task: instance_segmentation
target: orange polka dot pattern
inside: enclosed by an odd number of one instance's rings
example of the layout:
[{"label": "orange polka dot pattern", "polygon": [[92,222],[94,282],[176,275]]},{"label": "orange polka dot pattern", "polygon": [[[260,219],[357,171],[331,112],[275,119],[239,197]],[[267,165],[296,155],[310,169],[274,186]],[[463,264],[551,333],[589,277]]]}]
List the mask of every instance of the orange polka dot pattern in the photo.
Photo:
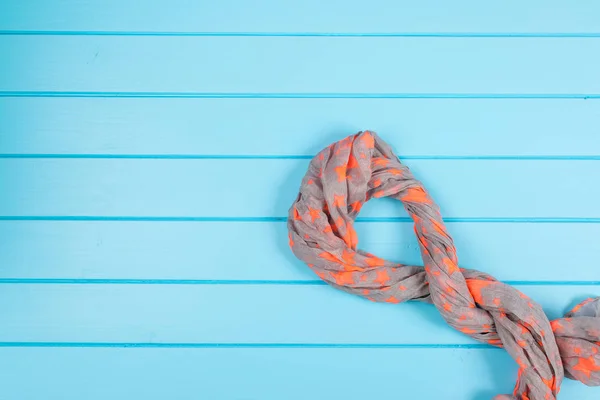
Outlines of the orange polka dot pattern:
[{"label": "orange polka dot pattern", "polygon": [[[313,158],[302,182],[300,192],[289,212],[288,223],[290,247],[296,256],[303,261],[324,281],[337,288],[377,302],[399,303],[412,300],[433,303],[449,325],[478,341],[505,348],[519,366],[517,383],[511,395],[498,395],[494,399],[556,400],[564,375],[590,386],[600,385],[600,298],[591,298],[579,304],[563,318],[550,322],[541,307],[526,295],[486,274],[475,270],[459,268],[454,244],[446,229],[438,208],[423,186],[399,160],[390,147],[373,132],[363,131],[330,145]],[[358,240],[353,223],[364,203],[374,197],[391,197],[401,201],[414,222],[414,230],[420,246],[424,267],[403,265],[385,260],[357,248]]]}]

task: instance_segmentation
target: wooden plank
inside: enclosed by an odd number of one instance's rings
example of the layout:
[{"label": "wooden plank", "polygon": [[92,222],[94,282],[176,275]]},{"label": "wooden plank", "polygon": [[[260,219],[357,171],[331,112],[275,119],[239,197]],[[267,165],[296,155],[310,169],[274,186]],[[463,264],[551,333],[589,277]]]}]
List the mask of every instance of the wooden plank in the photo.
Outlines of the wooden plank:
[{"label": "wooden plank", "polygon": [[[374,303],[327,286],[303,285],[122,285],[100,284],[3,284],[0,296],[1,303],[12,305],[0,309],[3,328],[0,332],[0,342],[97,342],[120,343],[305,343],[354,344],[358,343],[401,344],[475,344],[471,338],[449,327],[432,305],[417,303],[396,304]],[[598,293],[597,285],[581,286],[556,285],[532,286],[520,285],[517,287],[542,305],[551,319],[561,317],[566,310],[585,298]]]},{"label": "wooden plank", "polygon": [[556,0],[531,0],[525,3],[514,0],[506,0],[500,3],[484,3],[473,0],[457,0],[450,3],[440,0],[409,1],[375,0],[366,3],[358,0],[321,2],[317,0],[300,0],[281,2],[270,0],[223,0],[216,2],[181,0],[147,0],[141,5],[134,1],[104,0],[85,1],[71,0],[55,0],[51,3],[40,0],[27,1],[5,0],[0,3],[0,29],[109,31],[244,32],[599,32],[600,9],[597,2],[590,0],[571,2]]},{"label": "wooden plank", "polygon": [[0,98],[0,152],[14,154],[83,154],[242,155],[313,155],[331,142],[358,131],[368,129],[377,131],[391,144],[396,146],[401,157],[428,156],[596,156],[600,154],[600,128],[597,123],[600,119],[600,101],[530,99],[526,100],[438,99],[227,99],[35,98]]},{"label": "wooden plank", "polygon": [[[310,281],[318,279],[307,266],[295,258],[287,246],[287,230],[285,222],[157,222],[31,221],[0,221],[0,279],[131,279],[208,280],[293,280]],[[557,281],[597,281],[598,274],[592,262],[599,250],[600,224],[581,224],[449,223],[448,227],[457,248],[461,266],[485,271],[502,280]],[[359,247],[382,257],[411,265],[422,265],[419,249],[410,223],[357,223]]]},{"label": "wooden plank", "polygon": [[[511,392],[517,371],[506,353],[494,350],[346,349],[105,349],[71,348],[0,348],[0,372],[5,379],[0,389],[0,395],[5,398],[33,399],[92,400],[143,398],[149,400],[179,399],[188,400],[202,398],[218,400],[243,399],[263,400],[288,399],[293,400],[342,398],[346,399],[387,398],[392,391],[422,399],[449,398],[465,398],[488,399],[499,392]],[[568,381],[561,392],[566,399],[592,400],[598,391]],[[348,382],[351,376],[363,384]],[[394,389],[382,382],[394,382]]]},{"label": "wooden plank", "polygon": [[[142,398],[148,400],[160,400],[175,398],[179,400],[196,400],[200,397],[217,400],[243,399],[264,400],[303,400],[307,399],[326,400],[341,398],[351,400],[389,398],[391,393],[408,398],[427,400],[442,399],[463,399],[488,400],[497,394],[512,392],[518,368],[507,354],[502,350],[432,349],[150,349],[30,348],[0,348],[0,372],[5,378],[0,393],[5,398],[33,399],[93,400]],[[587,387],[576,381],[564,380],[560,395],[561,399],[596,400],[600,389]]]},{"label": "wooden plank", "polygon": [[[0,216],[125,216],[284,217],[296,196],[301,180],[307,169],[308,160],[280,159],[245,160],[207,159],[196,160],[68,159],[1,159],[0,170],[4,175],[3,188],[5,195],[0,198]],[[600,164],[594,161],[576,161],[420,160],[407,160],[407,164],[418,179],[422,180],[441,207],[443,215],[448,218],[512,217],[593,218],[600,217],[597,201],[600,195],[600,187],[592,184],[600,173]],[[375,199],[368,202],[361,213],[361,217],[406,217],[400,202],[389,199]]]},{"label": "wooden plank", "polygon": [[[265,37],[164,37],[60,36],[0,36],[0,53],[10,54],[0,76],[0,91],[216,92],[221,93],[359,93],[542,94],[600,94],[600,84],[596,67],[600,62],[600,40],[585,38],[379,38]],[[28,65],[44,68],[23,68]]]}]

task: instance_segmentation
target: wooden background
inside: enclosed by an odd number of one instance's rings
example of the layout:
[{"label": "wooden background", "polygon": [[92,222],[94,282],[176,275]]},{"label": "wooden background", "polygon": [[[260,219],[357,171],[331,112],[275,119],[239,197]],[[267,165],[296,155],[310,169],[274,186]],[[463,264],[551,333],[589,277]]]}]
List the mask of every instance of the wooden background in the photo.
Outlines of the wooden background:
[{"label": "wooden background", "polygon": [[[515,285],[541,303],[551,317],[558,317],[577,300],[600,293],[598,254],[600,250],[600,2],[547,0],[487,2],[466,0],[220,1],[164,0],[2,0],[0,12],[0,400],[205,399],[209,400],[404,399],[487,399],[512,390],[517,368],[505,352],[481,345],[446,326],[434,307],[420,304],[373,304],[325,286],[288,250],[285,218],[312,155],[328,144],[360,130],[376,130],[391,145],[438,201],[456,242],[462,267],[481,269]],[[399,262],[420,263],[417,242],[400,204],[382,198],[366,205],[357,225],[361,248]],[[566,380],[560,399],[597,400],[600,390]]]}]

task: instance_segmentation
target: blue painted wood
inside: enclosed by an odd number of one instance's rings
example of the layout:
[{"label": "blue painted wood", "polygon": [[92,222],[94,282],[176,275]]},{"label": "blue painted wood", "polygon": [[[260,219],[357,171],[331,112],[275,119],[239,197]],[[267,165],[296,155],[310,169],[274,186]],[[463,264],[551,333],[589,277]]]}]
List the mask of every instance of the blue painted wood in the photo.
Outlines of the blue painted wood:
[{"label": "blue painted wood", "polygon": [[[446,350],[366,349],[349,350],[341,349],[139,349],[54,349],[2,348],[0,352],[0,369],[6,371],[4,389],[6,393],[17,393],[25,400],[43,398],[83,398],[91,400],[139,398],[158,400],[172,398],[189,400],[198,398],[225,399],[330,399],[332,394],[349,399],[389,397],[390,391],[409,393],[408,389],[386,385],[380,382],[410,382],[420,389],[421,398],[431,399],[449,396],[460,400],[467,391],[477,400],[489,400],[493,394],[510,391],[516,368],[502,351]],[[574,395],[576,399],[591,400],[590,390],[567,384],[564,393]],[[25,385],[22,379],[25,375],[37,384]],[[402,365],[410,365],[400,378],[398,372]],[[352,383],[352,378],[359,376],[362,384]],[[436,376],[436,385],[431,385],[431,376]],[[58,360],[62,368],[55,368]]]},{"label": "blue painted wood", "polygon": [[[294,197],[310,156],[334,140],[363,129],[374,129],[390,142],[440,203],[464,267],[481,269],[513,283],[542,303],[552,318],[583,297],[598,294],[598,190],[600,91],[597,69],[600,46],[600,3],[590,0],[570,3],[558,0],[486,3],[472,0],[440,1],[241,1],[149,0],[143,3],[112,0],[0,1],[0,183],[0,303],[0,370],[2,399],[261,399],[352,399],[400,397],[427,399],[490,399],[493,394],[511,391],[517,368],[504,351],[474,347],[474,342],[447,327],[432,306],[374,304],[316,283],[311,272],[289,253],[283,216]],[[358,222],[361,247],[392,260],[420,264],[418,249],[407,221]],[[406,217],[398,203],[381,200],[366,206],[360,218]],[[559,399],[596,399],[599,391],[567,380]],[[401,96],[406,98],[321,98],[333,96]],[[204,159],[151,159],[153,155],[173,157],[210,156]],[[276,94],[300,98],[259,98]],[[56,154],[82,158],[55,159]]]},{"label": "blue painted wood", "polygon": [[298,0],[282,2],[275,0],[230,0],[208,1],[180,0],[147,0],[140,4],[132,0],[54,0],[50,2],[42,0],[30,0],[26,2],[12,0],[0,2],[0,29],[111,31],[239,32],[509,32],[600,32],[600,7],[595,0],[580,0],[574,3],[557,0],[543,0],[488,2],[473,0],[425,0],[416,2],[407,0],[374,0],[367,2],[356,0],[336,0],[324,2],[317,0]]},{"label": "blue painted wood", "polygon": [[[365,299],[339,291],[327,286],[287,285],[86,285],[41,284],[2,284],[0,292],[0,301],[4,304],[13,304],[19,307],[3,307],[0,311],[3,328],[0,332],[0,342],[51,342],[202,343],[326,343],[351,344],[355,343],[430,344],[474,344],[473,340],[448,326],[433,306],[425,304],[375,304]],[[536,286],[518,285],[519,289],[540,303],[550,318],[559,318],[578,302],[598,291],[598,286]]]},{"label": "blue painted wood", "polygon": [[[600,94],[600,82],[596,66],[600,63],[600,41],[587,38],[418,38],[226,37],[113,37],[85,36],[0,36],[0,54],[11,54],[4,64],[0,80],[0,91],[203,92],[248,93],[344,93],[543,94]],[[24,69],[22,65],[42,65],[41,69]]]},{"label": "blue painted wood", "polygon": [[256,155],[260,156],[313,155],[331,142],[359,130],[370,129],[377,131],[396,148],[400,157],[431,156],[600,156],[600,125],[600,102],[579,100],[383,99],[174,99],[63,98],[0,98],[0,153],[61,154]]},{"label": "blue painted wood", "polygon": [[[286,223],[281,222],[111,222],[0,221],[0,279],[130,279],[153,280],[224,280],[313,281],[318,278],[288,250]],[[483,270],[502,280],[523,281],[596,281],[600,280],[591,260],[596,259],[600,224],[556,223],[449,223],[448,228],[456,245],[461,266]],[[356,223],[359,247],[387,259],[422,266],[419,249],[410,223]]]},{"label": "blue painted wood", "polygon": [[[419,349],[140,349],[97,349],[75,348],[64,349],[2,348],[0,352],[0,368],[6,372],[6,381],[3,386],[7,393],[19,393],[21,399],[30,400],[42,398],[58,399],[68,397],[94,400],[140,398],[158,400],[173,398],[188,400],[201,398],[222,399],[310,399],[327,400],[333,395],[348,399],[386,399],[393,393],[402,396],[406,394],[428,400],[437,398],[487,400],[497,393],[511,393],[516,367],[505,352],[495,350]],[[561,399],[595,400],[598,390],[585,387],[579,383],[566,380],[561,391]],[[22,379],[25,375],[37,384],[25,384]],[[58,360],[62,368],[56,368]],[[391,386],[382,382],[394,382]]]},{"label": "blue painted wood", "polygon": [[[0,197],[0,216],[120,216],[285,217],[297,193],[300,182],[308,167],[307,160],[123,160],[1,159],[0,170],[5,177],[3,185],[7,195]],[[600,195],[600,187],[591,184],[600,173],[600,163],[593,161],[555,161],[439,160],[407,160],[407,164],[418,179],[422,180],[441,207],[443,215],[448,218],[534,218],[547,217],[600,218],[597,200]],[[365,204],[361,217],[407,217],[400,202],[389,199],[375,199]],[[566,198],[576,202],[576,206],[566,207]]]}]

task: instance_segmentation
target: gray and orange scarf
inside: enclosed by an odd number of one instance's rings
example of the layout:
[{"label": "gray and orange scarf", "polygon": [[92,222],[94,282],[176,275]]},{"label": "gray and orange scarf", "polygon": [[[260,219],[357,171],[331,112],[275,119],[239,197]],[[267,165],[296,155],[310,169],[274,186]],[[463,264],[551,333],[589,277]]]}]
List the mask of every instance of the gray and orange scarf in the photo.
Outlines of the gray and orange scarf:
[{"label": "gray and orange scarf", "polygon": [[[314,157],[302,182],[299,195],[289,211],[288,224],[290,246],[295,255],[304,262],[323,280],[334,287],[376,302],[400,303],[411,300],[433,303],[448,324],[478,341],[505,348],[519,365],[518,378],[513,395],[499,395],[494,399],[555,400],[564,376],[591,386],[600,385],[600,298],[591,298],[579,304],[562,318],[549,321],[541,306],[516,289],[482,272],[459,267],[453,240],[448,234],[437,206],[422,185],[398,159],[390,147],[373,132],[365,131],[348,137],[327,147]],[[391,197],[401,201],[414,222],[414,229],[420,246],[424,267],[410,266],[387,261],[357,248],[358,240],[353,225],[362,205],[373,197]]]}]

